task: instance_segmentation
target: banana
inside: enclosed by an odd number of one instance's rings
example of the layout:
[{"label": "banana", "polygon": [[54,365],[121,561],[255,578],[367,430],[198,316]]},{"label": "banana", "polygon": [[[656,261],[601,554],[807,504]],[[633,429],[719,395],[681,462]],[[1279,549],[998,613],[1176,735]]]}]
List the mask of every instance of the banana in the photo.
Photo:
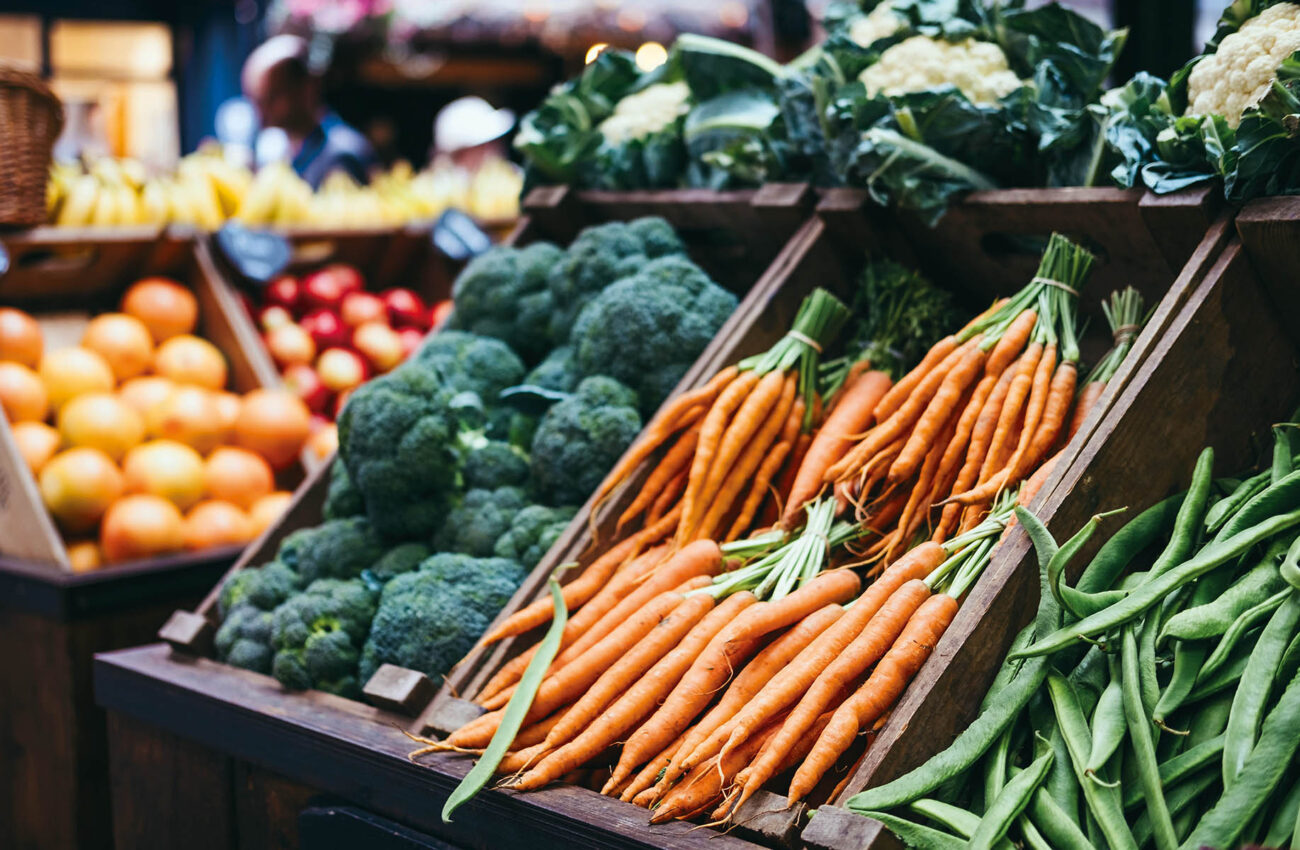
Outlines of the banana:
[{"label": "banana", "polygon": [[56,224],[62,226],[84,226],[91,223],[96,206],[99,183],[95,177],[85,173],[74,180],[66,198],[60,208]]}]

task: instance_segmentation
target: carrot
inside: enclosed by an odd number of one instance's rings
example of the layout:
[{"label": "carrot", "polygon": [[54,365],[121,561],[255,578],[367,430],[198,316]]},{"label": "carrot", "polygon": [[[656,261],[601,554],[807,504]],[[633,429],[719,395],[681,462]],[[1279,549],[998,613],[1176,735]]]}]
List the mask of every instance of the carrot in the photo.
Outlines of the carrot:
[{"label": "carrot", "polygon": [[[1002,374],[983,404],[973,427],[966,456],[953,487],[953,492],[962,492],[977,484],[979,472],[985,459],[1011,384],[1017,370],[1009,367]],[[961,506],[954,504],[945,504],[933,540],[943,540],[957,524],[961,516]]]},{"label": "carrot", "polygon": [[736,377],[736,368],[732,366],[721,371],[704,386],[683,394],[665,405],[646,428],[635,444],[625,452],[613,469],[607,474],[596,493],[598,503],[606,496],[679,427],[680,416],[696,405],[708,405]]},{"label": "carrot", "polygon": [[[986,374],[975,387],[958,420],[954,434],[946,446],[935,476],[936,493],[945,494],[949,493],[953,483],[950,479],[956,478],[983,407],[999,382],[1000,375]],[[931,498],[931,504],[938,499]]]},{"label": "carrot", "polygon": [[[827,711],[822,714],[781,761],[774,775],[778,775],[799,765],[806,757],[833,715],[833,711]],[[741,802],[738,797],[753,769],[753,762],[735,775],[733,789],[724,802],[711,816],[713,821],[719,821],[730,816],[729,813],[738,812]],[[761,759],[771,746],[779,731],[775,734],[767,737],[755,760]],[[836,708],[842,700],[831,702]],[[835,798],[838,794],[832,794],[831,799]]]},{"label": "carrot", "polygon": [[[742,432],[746,441],[729,475],[724,475],[715,486],[706,486],[702,499],[710,506],[704,512],[697,527],[685,532],[692,540],[712,536],[715,529],[736,500],[744,487],[748,485],[767,451],[787,425],[792,407],[798,407],[800,421],[804,405],[796,397],[797,381],[792,374],[780,384],[781,393],[774,407],[767,407],[763,415],[767,421],[759,423],[758,432]],[[729,443],[730,437],[726,436],[723,443]],[[758,395],[757,389],[751,398]],[[743,412],[736,417],[738,422]]]},{"label": "carrot", "polygon": [[697,522],[698,500],[718,448],[733,415],[756,385],[760,377],[753,370],[742,373],[722,390],[703,420],[699,439],[691,464],[687,487],[682,502],[682,520],[679,524],[677,539],[682,540],[682,529],[693,529]]},{"label": "carrot", "polygon": [[[794,375],[775,370],[763,375],[737,410],[721,438],[699,495],[700,502],[709,503],[722,486],[724,480],[744,451],[757,437],[773,411],[785,398],[787,385],[795,384]],[[788,394],[793,398],[793,390]]]},{"label": "carrot", "polygon": [[740,750],[718,760],[704,763],[698,766],[667,794],[655,809],[650,820],[651,824],[662,823],[675,819],[685,819],[700,813],[720,797],[724,785],[754,757],[768,736],[774,732],[778,725],[774,723],[763,734],[757,735]]},{"label": "carrot", "polygon": [[875,412],[875,421],[879,423],[891,416],[900,408],[927,375],[934,370],[951,354],[958,348],[959,344],[956,335],[950,335],[937,342],[924,356],[921,362],[896,383],[878,402]]},{"label": "carrot", "polygon": [[[1059,451],[1042,463],[1026,481],[1017,496],[1016,500],[1017,504],[1028,507],[1045,484],[1063,452]],[[1013,528],[1018,524],[1018,518],[1013,515],[1009,520],[999,539],[1005,539]]]},{"label": "carrot", "polygon": [[887,482],[894,483],[906,480],[917,470],[936,439],[949,421],[961,415],[955,412],[969,385],[981,370],[986,358],[984,352],[977,346],[968,346],[961,357],[944,377],[915,424],[900,454],[893,462],[886,477]]},{"label": "carrot", "polygon": [[884,559],[886,563],[891,562],[897,544],[905,545],[913,536],[926,517],[930,506],[934,480],[947,445],[953,438],[957,423],[954,419],[950,419],[943,432],[931,447],[925,458],[918,476],[898,520],[899,534],[894,544],[886,549]]},{"label": "carrot", "polygon": [[727,543],[738,540],[751,526],[760,504],[764,498],[769,495],[768,491],[776,472],[786,460],[791,448],[790,442],[783,440],[775,445],[764,459],[752,483],[739,512],[724,538]]},{"label": "carrot", "polygon": [[550,730],[561,720],[568,709],[566,708],[558,711],[548,717],[520,730],[511,745],[512,749],[519,749],[535,745],[544,741]]},{"label": "carrot", "polygon": [[625,802],[634,802],[634,798],[646,791],[652,791],[660,774],[667,769],[673,757],[680,748],[688,733],[684,732],[657,756],[646,763],[642,770],[628,781],[606,786],[600,793],[618,797]]},{"label": "carrot", "polygon": [[781,519],[782,528],[791,529],[798,525],[803,506],[817,496],[823,487],[826,470],[840,459],[852,447],[853,436],[863,430],[871,421],[879,402],[892,385],[887,373],[876,371],[866,373],[840,393],[834,408],[814,437],[788,491],[785,511]]},{"label": "carrot", "polygon": [[833,660],[838,657],[876,616],[904,583],[925,577],[945,560],[946,554],[940,545],[928,542],[922,544],[885,570],[840,619],[813,641],[757,694],[730,720],[719,728],[683,760],[683,766],[688,769],[708,757],[724,749],[733,748],[745,740],[765,722],[799,698]]},{"label": "carrot", "polygon": [[[557,749],[520,779],[516,786],[522,790],[541,787],[583,764],[604,750],[635,724],[654,711],[656,703],[678,678],[709,640],[717,634],[729,620],[755,601],[752,593],[742,592],[729,597],[701,620],[674,649],[662,658],[574,738]],[[624,779],[626,775],[615,780],[612,776],[606,787],[612,788]]]},{"label": "carrot", "polygon": [[862,727],[871,724],[895,703],[930,654],[957,611],[958,602],[950,596],[941,593],[929,597],[911,616],[898,639],[877,665],[865,683],[837,709],[793,779],[787,796],[790,806],[806,797],[834,763],[848,748]]},{"label": "carrot", "polygon": [[1044,345],[1034,342],[1028,346],[1014,368],[1014,374],[993,435],[976,483],[983,483],[1004,466],[1014,449],[1010,435],[1019,422],[1032,387],[1036,370],[1044,352]]},{"label": "carrot", "polygon": [[787,461],[773,486],[773,491],[763,504],[757,524],[758,528],[770,528],[776,526],[785,510],[785,505],[789,502],[788,495],[793,489],[794,481],[814,439],[814,435],[801,431],[797,438]]},{"label": "carrot", "polygon": [[1020,312],[1007,327],[1002,336],[989,354],[985,367],[985,376],[998,376],[1008,368],[1022,352],[1029,341],[1038,319],[1038,313],[1032,309],[1027,309]]},{"label": "carrot", "polygon": [[854,640],[818,674],[812,685],[801,697],[781,728],[768,743],[760,757],[753,763],[736,805],[740,806],[776,773],[784,759],[809,732],[812,726],[838,693],[879,660],[900,636],[910,618],[931,595],[928,586],[921,579],[911,579],[894,592]]},{"label": "carrot", "polygon": [[1092,409],[1100,398],[1107,386],[1107,382],[1094,382],[1086,383],[1079,395],[1067,434],[1067,440],[1073,438]]},{"label": "carrot", "polygon": [[542,742],[524,747],[512,751],[502,758],[497,767],[497,773],[508,775],[527,769],[531,764],[549,752],[550,748]]},{"label": "carrot", "polygon": [[716,705],[702,719],[683,735],[681,746],[671,761],[658,785],[662,792],[680,777],[685,771],[682,764],[686,757],[717,728],[730,719],[769,681],[807,646],[842,616],[845,610],[838,604],[829,604],[808,615],[758,653],[736,677]]},{"label": "carrot", "polygon": [[1046,456],[1056,442],[1065,426],[1065,421],[1073,402],[1077,380],[1077,365],[1074,361],[1066,360],[1059,365],[1053,377],[1048,401],[1026,455],[1026,465],[1035,464]]},{"label": "carrot", "polygon": [[689,471],[688,469],[682,469],[668,484],[656,498],[646,518],[646,523],[656,523],[662,518],[671,505],[680,498],[686,487]]},{"label": "carrot", "polygon": [[698,441],[700,426],[697,422],[678,438],[646,480],[637,496],[618,518],[616,531],[620,531],[627,522],[639,515],[654,503],[656,498],[674,478],[688,467]]},{"label": "carrot", "polygon": [[633,647],[604,672],[553,727],[544,740],[549,747],[557,747],[574,737],[603,709],[617,698],[631,682],[644,673],[675,646],[714,606],[714,598],[707,594],[701,594],[687,598]]}]

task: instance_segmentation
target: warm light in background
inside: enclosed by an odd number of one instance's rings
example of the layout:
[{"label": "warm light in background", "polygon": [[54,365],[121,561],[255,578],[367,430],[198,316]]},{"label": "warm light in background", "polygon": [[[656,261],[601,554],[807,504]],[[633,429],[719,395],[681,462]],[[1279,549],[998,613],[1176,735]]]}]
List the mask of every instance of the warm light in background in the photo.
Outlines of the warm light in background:
[{"label": "warm light in background", "polygon": [[584,61],[587,65],[594,61],[599,54],[608,47],[608,43],[600,42],[590,46],[586,52]]},{"label": "warm light in background", "polygon": [[667,51],[663,45],[657,42],[650,41],[642,44],[635,53],[635,63],[641,71],[649,71],[663,64],[667,58]]},{"label": "warm light in background", "polygon": [[744,27],[748,20],[748,10],[745,5],[737,0],[730,0],[720,7],[718,13],[720,22],[725,26],[738,29]]},{"label": "warm light in background", "polygon": [[616,23],[619,28],[628,32],[633,32],[641,30],[646,25],[646,16],[645,12],[637,8],[624,8],[616,15]]}]

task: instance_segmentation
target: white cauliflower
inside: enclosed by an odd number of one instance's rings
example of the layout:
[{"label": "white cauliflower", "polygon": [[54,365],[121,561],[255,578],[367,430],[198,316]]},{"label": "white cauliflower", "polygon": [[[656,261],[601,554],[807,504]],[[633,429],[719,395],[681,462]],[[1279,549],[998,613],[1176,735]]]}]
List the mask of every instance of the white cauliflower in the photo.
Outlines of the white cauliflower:
[{"label": "white cauliflower", "polygon": [[1188,114],[1221,114],[1233,128],[1237,127],[1244,112],[1259,103],[1269,89],[1278,68],[1288,56],[1300,48],[1300,5],[1288,2],[1272,6],[1245,22],[1238,31],[1223,38],[1216,53],[1207,56],[1194,66],[1188,78]]},{"label": "white cauliflower", "polygon": [[978,104],[991,104],[1023,84],[1010,68],[1005,54],[996,44],[972,39],[950,42],[919,35],[908,38],[884,51],[877,62],[865,69],[860,76],[869,96],[880,94],[889,96],[925,90],[948,84],[955,86],[971,101]]},{"label": "white cauliflower", "polygon": [[849,25],[849,37],[856,44],[863,47],[868,47],[876,41],[890,36],[897,32],[906,20],[894,11],[892,3],[887,0],[878,5],[867,15],[855,18]]},{"label": "white cauliflower", "polygon": [[615,144],[645,137],[664,128],[689,110],[690,89],[684,81],[652,85],[619,101],[612,114],[599,125],[599,131],[606,140]]}]

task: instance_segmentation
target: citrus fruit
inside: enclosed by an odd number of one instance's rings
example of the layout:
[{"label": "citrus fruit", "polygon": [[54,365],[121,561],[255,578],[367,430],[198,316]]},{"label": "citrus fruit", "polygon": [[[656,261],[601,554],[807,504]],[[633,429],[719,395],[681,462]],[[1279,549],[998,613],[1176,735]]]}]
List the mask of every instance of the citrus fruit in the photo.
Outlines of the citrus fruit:
[{"label": "citrus fruit", "polygon": [[25,421],[16,423],[12,426],[12,434],[20,455],[34,474],[38,474],[43,467],[59,448],[60,438],[58,431],[52,427],[42,422]]},{"label": "citrus fruit", "polygon": [[150,435],[157,438],[173,440],[186,444],[201,453],[207,453],[221,443],[226,434],[221,422],[219,405],[213,393],[198,386],[176,386],[162,401],[150,408],[146,416],[146,425]]},{"label": "citrus fruit", "polygon": [[106,313],[93,318],[86,327],[81,340],[81,346],[100,354],[110,366],[116,380],[120,382],[142,375],[149,367],[153,356],[153,340],[146,326],[137,318],[121,313]]},{"label": "citrus fruit", "polygon": [[206,460],[204,466],[205,491],[210,497],[232,503],[247,510],[259,498],[274,491],[274,476],[269,464],[260,455],[246,449],[235,447],[219,447]]},{"label": "citrus fruit", "polygon": [[247,514],[236,505],[227,501],[214,499],[203,501],[194,506],[185,516],[183,531],[185,549],[196,550],[225,545],[243,545],[252,539],[253,524]]},{"label": "citrus fruit", "polygon": [[307,442],[307,447],[314,457],[323,460],[327,458],[337,450],[338,444],[337,426],[331,422],[320,427],[313,432]]},{"label": "citrus fruit", "polygon": [[223,441],[228,441],[233,438],[235,424],[238,417],[241,405],[241,398],[237,393],[222,391],[213,394],[217,407],[219,423]]},{"label": "citrus fruit", "polygon": [[185,334],[173,337],[159,345],[154,355],[154,370],[157,374],[183,384],[194,384],[210,390],[220,390],[224,388],[227,376],[227,367],[224,357],[216,347],[207,341],[195,336]]},{"label": "citrus fruit", "polygon": [[154,440],[136,447],[127,453],[123,463],[126,491],[133,493],[146,493],[166,498],[182,509],[187,509],[201,499],[203,494],[203,461],[199,453],[189,446],[172,440]]},{"label": "citrus fruit", "polygon": [[51,408],[56,411],[73,397],[92,392],[108,392],[113,390],[115,383],[112,372],[107,362],[97,353],[81,347],[69,347],[50,352],[41,359],[38,374],[46,390]]},{"label": "citrus fruit", "polygon": [[76,397],[63,406],[58,415],[58,428],[64,443],[70,447],[85,446],[100,449],[116,462],[130,449],[137,445],[144,439],[145,431],[144,421],[138,412],[119,397],[110,393],[91,393]]},{"label": "citrus fruit", "polygon": [[36,373],[26,366],[16,362],[0,361],[0,406],[11,423],[27,421],[43,421],[48,413],[48,395],[44,385]]},{"label": "citrus fruit", "polygon": [[198,311],[197,299],[189,289],[174,281],[159,277],[141,279],[131,286],[124,295],[121,304],[121,311],[144,322],[156,344],[175,336],[192,332],[197,325]]},{"label": "citrus fruit", "polygon": [[100,533],[100,545],[106,562],[119,562],[156,556],[180,550],[184,545],[184,520],[178,507],[167,499],[152,494],[134,494],[120,498],[112,504],[104,515]]},{"label": "citrus fruit", "polygon": [[67,544],[67,556],[73,573],[83,573],[93,571],[103,566],[103,557],[97,542],[92,540],[85,540]]},{"label": "citrus fruit", "polygon": [[273,524],[282,516],[288,507],[292,497],[291,493],[287,491],[275,491],[256,500],[248,512],[253,528],[252,536],[256,537]]},{"label": "citrus fruit", "polygon": [[56,455],[45,464],[39,475],[39,485],[46,507],[65,531],[76,533],[92,530],[108,508],[122,494],[124,483],[121,471],[104,452],[93,448],[81,447],[67,450]]},{"label": "citrus fruit", "polygon": [[149,375],[130,379],[123,383],[118,389],[119,396],[127,403],[148,420],[149,410],[165,399],[177,385],[165,377]]},{"label": "citrus fruit", "polygon": [[287,391],[260,389],[246,394],[242,400],[240,412],[235,425],[235,444],[259,453],[277,470],[293,464],[310,432],[310,414],[308,408],[298,397]]},{"label": "citrus fruit", "polygon": [[28,313],[12,308],[0,308],[0,361],[14,361],[34,369],[40,361],[43,349],[43,336],[39,325]]}]

